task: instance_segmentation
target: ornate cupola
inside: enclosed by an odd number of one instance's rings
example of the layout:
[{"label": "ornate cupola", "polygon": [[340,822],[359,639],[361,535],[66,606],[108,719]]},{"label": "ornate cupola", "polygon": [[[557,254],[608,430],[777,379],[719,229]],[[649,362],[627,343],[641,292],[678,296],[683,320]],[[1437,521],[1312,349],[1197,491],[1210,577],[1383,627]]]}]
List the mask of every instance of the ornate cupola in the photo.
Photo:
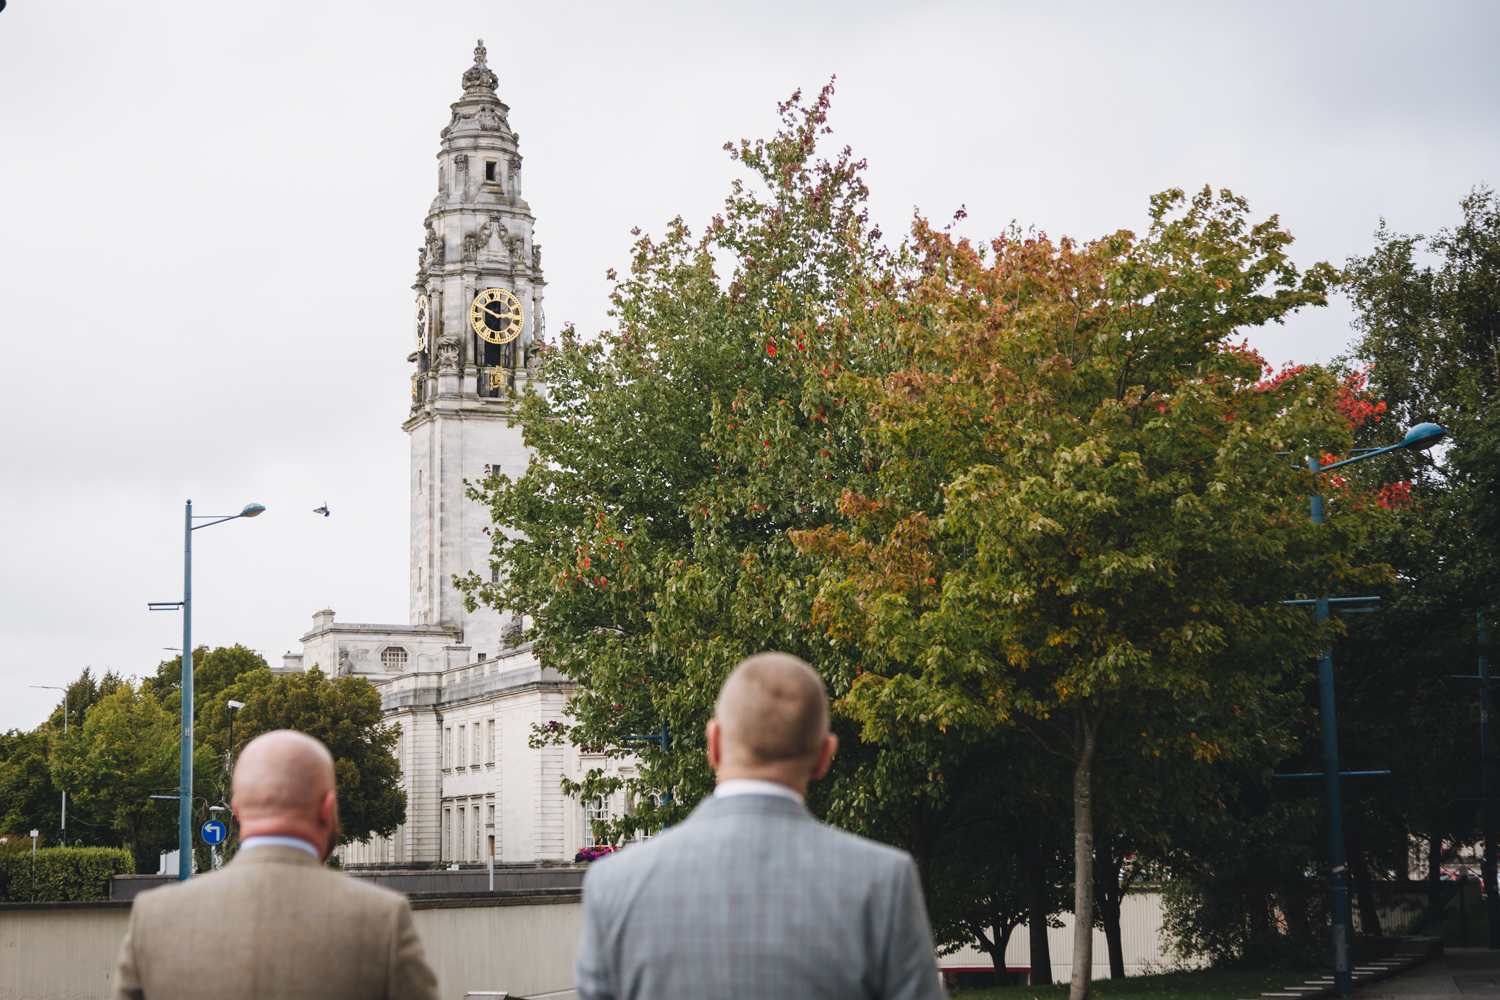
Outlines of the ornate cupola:
[{"label": "ornate cupola", "polygon": [[415,411],[446,395],[501,401],[510,400],[524,380],[544,333],[541,247],[533,239],[534,218],[522,194],[522,164],[517,135],[508,125],[508,108],[497,96],[498,77],[489,67],[482,39],[474,50],[474,64],[462,74],[463,96],[451,106],[451,119],[441,132],[437,194],[427,213],[416,283],[416,351],[410,356],[417,368],[413,377],[412,404]]}]

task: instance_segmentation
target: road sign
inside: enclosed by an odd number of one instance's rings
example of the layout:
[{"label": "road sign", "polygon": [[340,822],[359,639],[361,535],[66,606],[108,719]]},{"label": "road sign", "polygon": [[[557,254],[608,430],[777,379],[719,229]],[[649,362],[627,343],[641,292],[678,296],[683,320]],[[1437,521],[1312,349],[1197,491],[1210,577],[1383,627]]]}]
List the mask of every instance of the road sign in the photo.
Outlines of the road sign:
[{"label": "road sign", "polygon": [[215,820],[207,821],[202,827],[201,832],[203,840],[210,845],[216,845],[224,841],[228,831],[222,822]]}]

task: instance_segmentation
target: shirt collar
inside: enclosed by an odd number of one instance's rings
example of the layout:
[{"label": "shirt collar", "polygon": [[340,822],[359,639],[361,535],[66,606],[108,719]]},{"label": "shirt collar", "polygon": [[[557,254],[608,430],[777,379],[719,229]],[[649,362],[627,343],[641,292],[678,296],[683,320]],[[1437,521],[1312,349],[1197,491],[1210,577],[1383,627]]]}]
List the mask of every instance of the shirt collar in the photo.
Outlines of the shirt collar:
[{"label": "shirt collar", "polygon": [[713,793],[714,798],[724,798],[745,795],[765,795],[789,799],[800,804],[804,801],[802,796],[790,787],[775,782],[758,779],[740,778],[724,780],[718,783]]},{"label": "shirt collar", "polygon": [[297,837],[269,835],[271,836],[252,836],[241,841],[239,849],[243,851],[261,847],[277,846],[290,847],[305,851],[321,863],[323,853],[310,842]]}]

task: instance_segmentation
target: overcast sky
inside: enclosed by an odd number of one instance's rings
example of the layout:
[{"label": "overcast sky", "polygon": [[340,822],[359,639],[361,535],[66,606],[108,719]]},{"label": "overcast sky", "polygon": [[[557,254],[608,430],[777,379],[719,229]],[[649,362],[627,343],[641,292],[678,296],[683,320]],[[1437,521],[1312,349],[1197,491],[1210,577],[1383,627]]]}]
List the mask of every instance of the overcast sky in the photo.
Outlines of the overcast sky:
[{"label": "overcast sky", "polygon": [[[0,16],[0,338],[6,369],[0,407],[0,728],[36,725],[56,699],[31,684],[65,684],[85,666],[145,675],[181,641],[178,614],[146,612],[146,601],[180,599],[182,501],[205,513],[232,513],[252,499],[268,506],[262,518],[211,527],[195,536],[195,640],[215,646],[243,642],[277,661],[326,605],[347,621],[406,623],[408,353],[416,250],[435,183],[434,156],[477,36],[484,38],[525,157],[525,187],[545,252],[548,319],[593,330],[605,325],[606,268],[625,266],[632,225],[659,233],[675,214],[699,225],[720,206],[733,172],[723,141],[770,134],[778,100],[836,77],[834,137],[868,159],[873,215],[890,234],[904,231],[915,209],[943,221],[966,205],[965,234],[991,236],[1012,221],[1082,238],[1143,224],[1149,194],[1168,187],[1227,186],[1291,229],[1301,264],[1365,253],[1381,216],[1399,231],[1430,232],[1457,219],[1458,201],[1477,183],[1500,184],[1500,3],[1320,3],[703,3],[263,2],[252,4],[11,0]],[[1272,362],[1328,360],[1349,342],[1349,312],[1341,303],[1250,338]]]}]

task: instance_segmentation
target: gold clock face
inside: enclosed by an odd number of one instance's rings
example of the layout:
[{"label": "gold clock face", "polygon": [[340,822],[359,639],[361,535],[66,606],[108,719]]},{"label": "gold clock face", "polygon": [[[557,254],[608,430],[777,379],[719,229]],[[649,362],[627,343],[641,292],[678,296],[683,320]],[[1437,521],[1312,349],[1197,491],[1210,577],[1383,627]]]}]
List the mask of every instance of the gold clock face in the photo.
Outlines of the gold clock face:
[{"label": "gold clock face", "polygon": [[471,324],[475,332],[486,341],[496,344],[506,344],[516,339],[521,333],[523,322],[523,311],[519,299],[509,291],[501,288],[487,288],[480,292],[471,306]]},{"label": "gold clock face", "polygon": [[416,343],[419,349],[425,347],[427,335],[430,325],[430,301],[425,294],[419,296],[416,306],[414,325],[414,331]]}]

